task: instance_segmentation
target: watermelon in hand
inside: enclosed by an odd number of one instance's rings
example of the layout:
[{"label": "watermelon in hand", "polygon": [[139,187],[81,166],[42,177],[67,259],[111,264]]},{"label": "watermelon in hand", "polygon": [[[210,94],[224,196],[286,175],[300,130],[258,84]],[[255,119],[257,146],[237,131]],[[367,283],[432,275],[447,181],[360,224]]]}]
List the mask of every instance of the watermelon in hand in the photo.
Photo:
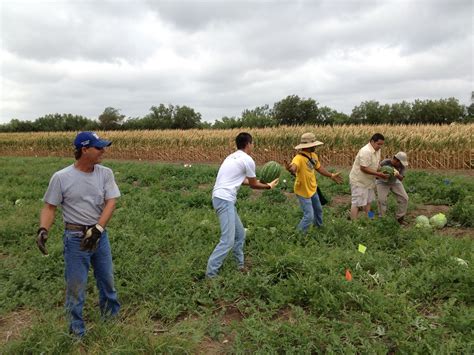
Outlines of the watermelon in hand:
[{"label": "watermelon in hand", "polygon": [[385,174],[389,175],[389,176],[388,180],[385,180],[389,183],[393,183],[396,182],[395,170],[393,167],[389,166],[383,166],[380,171]]},{"label": "watermelon in hand", "polygon": [[282,166],[278,163],[274,161],[268,161],[262,168],[260,172],[260,182],[264,183],[268,183],[276,179],[277,178],[279,178],[282,171]]}]

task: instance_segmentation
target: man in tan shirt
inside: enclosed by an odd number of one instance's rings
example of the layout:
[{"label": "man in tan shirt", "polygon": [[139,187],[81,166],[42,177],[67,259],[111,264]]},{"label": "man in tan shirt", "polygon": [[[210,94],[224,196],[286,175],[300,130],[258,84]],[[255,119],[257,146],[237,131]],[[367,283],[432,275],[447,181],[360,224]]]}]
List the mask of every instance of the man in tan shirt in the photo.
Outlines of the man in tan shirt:
[{"label": "man in tan shirt", "polygon": [[351,219],[354,220],[358,217],[358,213],[361,208],[367,214],[369,213],[371,203],[375,198],[375,177],[378,177],[382,179],[387,179],[389,176],[378,171],[381,154],[381,148],[384,143],[384,135],[377,133],[372,136],[369,143],[360,149],[353,164],[349,177],[351,189]]}]

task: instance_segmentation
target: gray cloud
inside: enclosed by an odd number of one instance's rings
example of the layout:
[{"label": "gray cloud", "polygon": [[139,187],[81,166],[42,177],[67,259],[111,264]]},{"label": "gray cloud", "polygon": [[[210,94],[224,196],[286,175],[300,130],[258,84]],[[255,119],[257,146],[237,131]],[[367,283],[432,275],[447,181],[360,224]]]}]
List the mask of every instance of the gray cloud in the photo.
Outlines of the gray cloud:
[{"label": "gray cloud", "polygon": [[48,113],[65,112],[96,117],[108,106],[119,107],[126,116],[144,116],[152,105],[164,104],[188,105],[202,113],[204,119],[212,120],[227,116],[238,116],[243,109],[273,103],[291,94],[313,98],[322,104],[347,113],[362,101],[374,99],[383,103],[428,98],[456,97],[467,104],[472,88],[472,4],[470,0],[432,1],[234,1],[153,1],[149,0],[85,1],[23,1],[4,0],[1,13],[1,74],[0,122],[8,122],[11,118],[34,119]]}]

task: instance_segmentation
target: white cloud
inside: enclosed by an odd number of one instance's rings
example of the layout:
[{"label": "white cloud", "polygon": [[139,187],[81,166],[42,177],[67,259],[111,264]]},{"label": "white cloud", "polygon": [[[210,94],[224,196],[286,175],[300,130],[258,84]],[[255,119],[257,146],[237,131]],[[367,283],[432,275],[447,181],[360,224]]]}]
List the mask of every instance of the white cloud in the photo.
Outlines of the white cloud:
[{"label": "white cloud", "polygon": [[243,109],[276,102],[291,94],[313,98],[322,104],[348,113],[363,100],[377,100],[383,103],[417,99],[454,97],[467,104],[472,88],[472,4],[470,0],[432,1],[273,1],[124,1],[36,1],[4,0],[0,6],[1,38],[0,61],[0,123],[15,118],[32,120],[49,113],[66,112],[95,118],[108,106],[120,108],[123,114],[133,117],[145,115],[152,105],[164,104],[187,105],[202,113],[204,119],[212,120],[226,116],[238,116]]}]

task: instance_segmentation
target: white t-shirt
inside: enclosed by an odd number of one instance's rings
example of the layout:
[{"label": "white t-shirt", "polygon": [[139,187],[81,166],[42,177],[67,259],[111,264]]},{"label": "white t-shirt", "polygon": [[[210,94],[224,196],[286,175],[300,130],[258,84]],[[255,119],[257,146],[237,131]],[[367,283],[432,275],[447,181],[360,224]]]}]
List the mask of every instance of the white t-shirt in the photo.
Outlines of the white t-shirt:
[{"label": "white t-shirt", "polygon": [[255,178],[256,176],[255,169],[256,171],[255,162],[248,154],[241,150],[237,150],[237,151],[229,155],[220,166],[212,194],[213,199],[215,197],[229,201],[236,202],[237,198],[237,193],[245,178]]}]

